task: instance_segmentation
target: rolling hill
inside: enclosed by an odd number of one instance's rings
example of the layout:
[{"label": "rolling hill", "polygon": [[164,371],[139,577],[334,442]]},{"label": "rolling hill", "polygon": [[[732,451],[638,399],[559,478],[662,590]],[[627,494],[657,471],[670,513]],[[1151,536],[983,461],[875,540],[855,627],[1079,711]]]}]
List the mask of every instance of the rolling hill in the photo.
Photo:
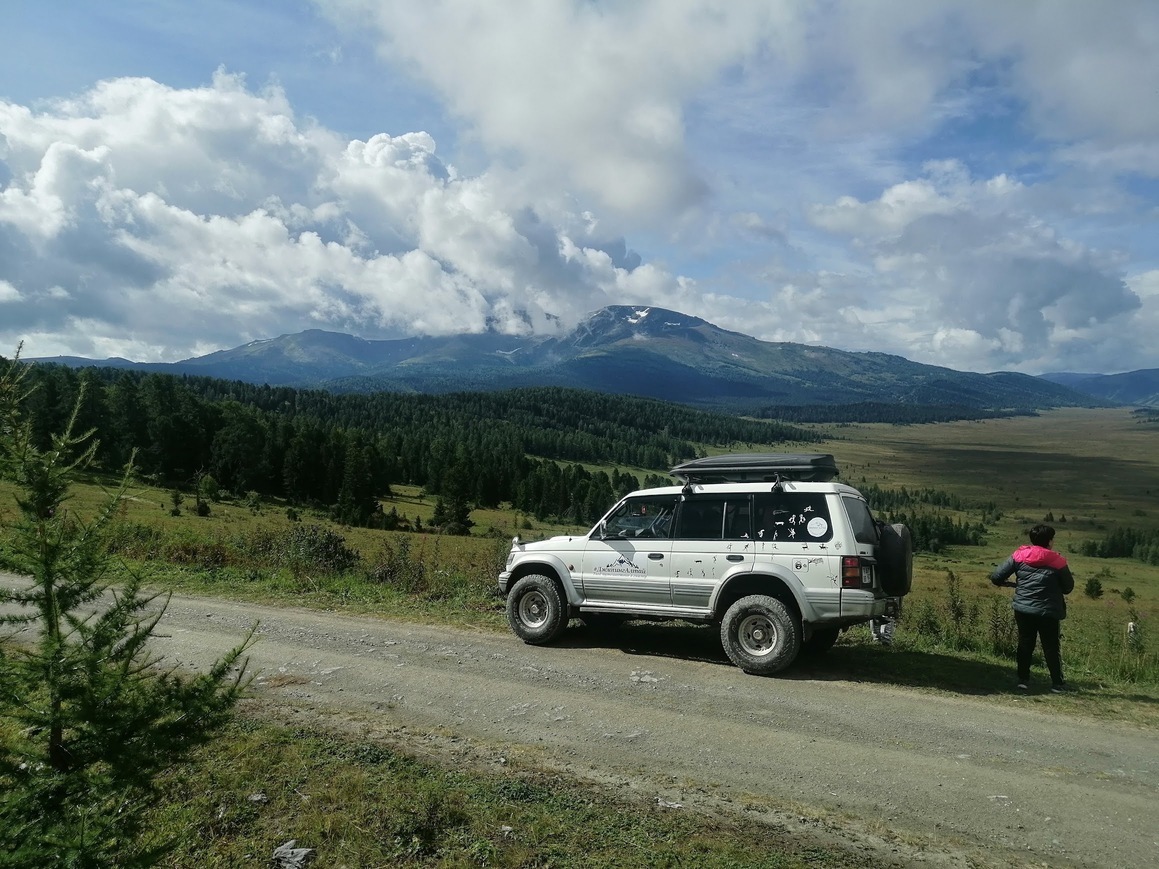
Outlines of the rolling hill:
[{"label": "rolling hill", "polygon": [[1155,407],[1159,407],[1159,369],[1144,369],[1134,371],[1109,375],[1059,372],[1044,374],[1042,378],[1103,400],[1121,404]]}]

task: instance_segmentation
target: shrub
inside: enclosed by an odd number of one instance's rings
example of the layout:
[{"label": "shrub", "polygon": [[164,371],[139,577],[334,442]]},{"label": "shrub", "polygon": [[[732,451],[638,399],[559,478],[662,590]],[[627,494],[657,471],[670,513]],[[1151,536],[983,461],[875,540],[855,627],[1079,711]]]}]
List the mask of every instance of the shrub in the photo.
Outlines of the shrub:
[{"label": "shrub", "polygon": [[351,570],[361,561],[359,553],[347,545],[345,538],[337,532],[315,525],[305,525],[296,525],[287,529],[275,530],[264,529],[253,532],[243,540],[242,546],[247,556],[260,563],[272,564],[289,569],[297,576],[309,572],[336,574]]},{"label": "shrub", "polygon": [[193,535],[175,534],[165,540],[161,553],[165,560],[175,564],[182,564],[215,570],[225,566],[231,560],[229,546],[219,541],[208,541],[199,539]]},{"label": "shrub", "polygon": [[1141,621],[1141,617],[1133,605],[1129,610],[1129,628],[1127,636],[1127,643],[1130,650],[1137,654],[1141,654],[1145,650],[1144,631]]},{"label": "shrub", "polygon": [[217,503],[222,499],[222,492],[218,483],[214,477],[208,474],[200,476],[197,482],[197,490],[199,495],[205,499]]},{"label": "shrub", "polygon": [[140,559],[146,558],[160,550],[164,539],[164,534],[157,528],[139,523],[122,521],[114,524],[106,531],[105,544],[110,553],[120,555],[127,558]]},{"label": "shrub", "polygon": [[390,584],[407,593],[413,593],[425,591],[427,587],[427,570],[424,562],[412,556],[410,540],[406,537],[400,537],[395,547],[389,541],[384,544],[366,573],[368,581],[375,583]]},{"label": "shrub", "polygon": [[946,606],[949,622],[948,626],[950,638],[957,648],[972,648],[975,644],[975,633],[979,618],[979,606],[976,600],[966,601],[961,590],[961,581],[953,571],[947,571],[946,580]]},{"label": "shrub", "polygon": [[1005,598],[998,596],[990,596],[988,603],[988,616],[987,620],[990,645],[993,653],[1003,657],[1013,657],[1017,647],[1017,629],[1012,610]]},{"label": "shrub", "polygon": [[1091,599],[1098,599],[1103,596],[1104,590],[1101,582],[1098,577],[1092,577],[1086,581],[1084,589],[1084,594]]},{"label": "shrub", "polygon": [[[140,579],[132,574],[114,594],[106,595],[110,556],[106,533],[114,527],[131,469],[94,519],[82,522],[61,509],[77,473],[91,464],[97,448],[87,434],[73,435],[84,385],[63,432],[52,436],[49,450],[36,447],[32,421],[21,414],[23,368],[18,361],[0,373],[0,476],[12,479],[21,493],[12,544],[16,567],[31,578],[27,584],[0,590],[0,620],[5,638],[0,643],[0,807],[0,862],[7,866],[115,867],[155,865],[169,847],[146,824],[148,810],[155,802],[158,778],[225,725],[245,685],[243,654],[250,640],[230,651],[205,674],[184,676],[173,667],[159,672],[147,646],[166,607],[141,589]],[[17,654],[8,654],[10,630],[32,628]]]},{"label": "shrub", "polygon": [[930,639],[935,642],[939,641],[943,633],[943,628],[936,609],[929,600],[919,600],[905,617],[906,622],[912,621],[915,632],[920,636]]}]

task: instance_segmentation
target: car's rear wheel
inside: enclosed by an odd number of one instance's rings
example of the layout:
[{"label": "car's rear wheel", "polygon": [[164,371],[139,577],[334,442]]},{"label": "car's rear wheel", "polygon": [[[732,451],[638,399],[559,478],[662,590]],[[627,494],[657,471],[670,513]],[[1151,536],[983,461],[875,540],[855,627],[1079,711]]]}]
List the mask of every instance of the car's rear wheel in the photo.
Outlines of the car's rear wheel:
[{"label": "car's rear wheel", "polygon": [[519,579],[507,594],[506,615],[513,632],[525,642],[531,644],[546,644],[556,639],[567,626],[568,619],[561,588],[554,579],[539,574],[530,574]]},{"label": "car's rear wheel", "polygon": [[747,673],[759,675],[769,675],[784,669],[796,658],[801,646],[801,628],[798,620],[781,601],[767,595],[750,595],[736,601],[726,612],[721,625],[721,637],[724,650],[732,662]]}]

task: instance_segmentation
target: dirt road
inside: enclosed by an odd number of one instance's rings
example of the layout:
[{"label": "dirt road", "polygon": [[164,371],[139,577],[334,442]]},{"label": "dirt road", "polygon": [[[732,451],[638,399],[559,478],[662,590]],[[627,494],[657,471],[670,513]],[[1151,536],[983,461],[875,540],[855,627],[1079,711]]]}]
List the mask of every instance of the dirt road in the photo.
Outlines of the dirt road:
[{"label": "dirt road", "polygon": [[701,649],[652,647],[646,654],[632,653],[630,640],[603,639],[574,626],[561,645],[537,649],[508,636],[352,616],[174,596],[153,649],[171,660],[202,667],[241,639],[256,619],[262,624],[251,658],[257,700],[292,716],[298,710],[356,717],[364,726],[426,738],[425,746],[467,746],[483,762],[525,761],[557,768],[689,807],[769,808],[777,821],[815,833],[838,828],[844,840],[897,861],[952,865],[1159,866],[1159,741],[1153,733],[974,700],[851,682],[752,678],[731,667],[708,640]]}]

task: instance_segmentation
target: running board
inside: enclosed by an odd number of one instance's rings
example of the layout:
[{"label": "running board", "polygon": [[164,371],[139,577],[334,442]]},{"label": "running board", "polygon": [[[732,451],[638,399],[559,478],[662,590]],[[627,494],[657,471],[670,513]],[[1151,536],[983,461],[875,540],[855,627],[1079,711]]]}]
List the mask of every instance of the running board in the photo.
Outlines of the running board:
[{"label": "running board", "polygon": [[577,609],[581,616],[584,612],[593,613],[603,613],[642,617],[649,617],[682,618],[694,620],[709,620],[713,618],[712,609],[700,607],[695,608],[640,604],[623,605],[612,602],[591,602],[578,605]]}]

